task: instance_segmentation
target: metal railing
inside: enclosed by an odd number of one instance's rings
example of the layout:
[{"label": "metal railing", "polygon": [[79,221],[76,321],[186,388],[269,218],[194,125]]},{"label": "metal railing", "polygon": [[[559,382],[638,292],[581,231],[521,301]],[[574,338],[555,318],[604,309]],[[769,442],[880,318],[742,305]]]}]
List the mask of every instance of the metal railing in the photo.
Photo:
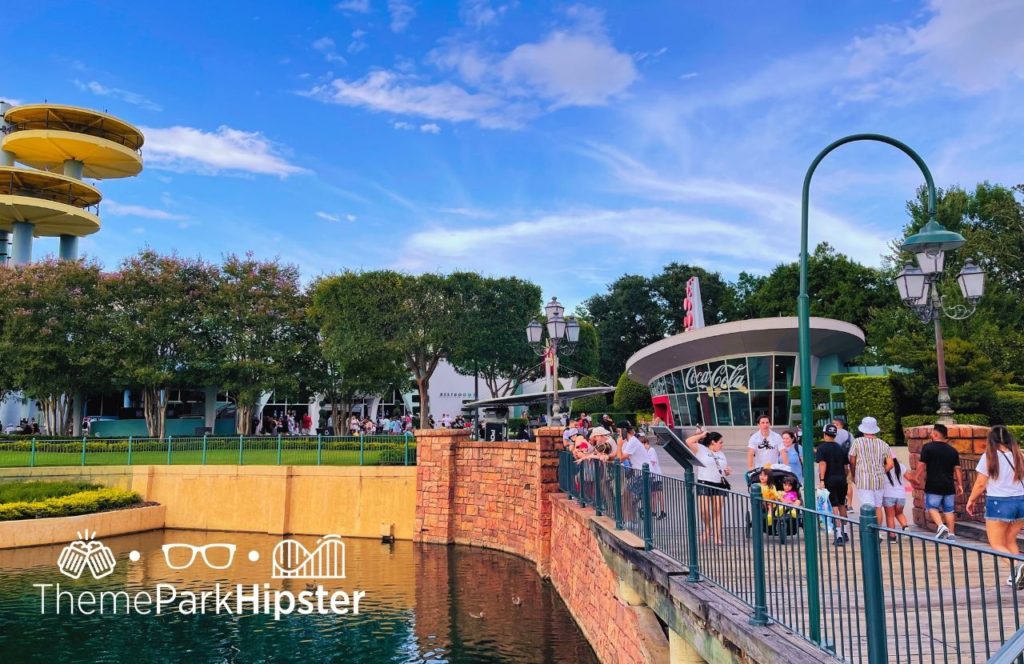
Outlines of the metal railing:
[{"label": "metal railing", "polygon": [[141,437],[103,438],[0,440],[0,467],[131,465],[356,465],[416,465],[416,442],[411,433],[402,435],[316,436],[189,436],[158,438]]},{"label": "metal railing", "polygon": [[[656,549],[688,568],[687,581],[710,583],[749,606],[752,625],[778,624],[807,640],[835,659],[851,662],[985,662],[996,656],[999,662],[1024,662],[1024,637],[1020,603],[1024,592],[1008,582],[1015,565],[1024,564],[1024,559],[959,541],[936,540],[933,536],[878,526],[873,508],[865,508],[855,520],[765,498],[756,482],[749,493],[696,484],[690,471],[682,480],[622,466],[618,462],[580,461],[563,450],[559,467],[560,488],[582,504],[614,516],[616,528],[629,530],[644,541],[646,550]],[[813,616],[808,605],[804,547],[811,536],[817,541],[820,614]]]},{"label": "metal railing", "polygon": [[49,111],[46,118],[39,120],[28,120],[8,124],[4,133],[9,134],[19,131],[32,130],[57,130],[90,135],[123,145],[141,155],[142,138],[134,133],[127,133],[119,129],[110,130],[104,127],[102,119],[99,124],[93,123],[87,124],[71,122],[56,118],[51,120]]}]

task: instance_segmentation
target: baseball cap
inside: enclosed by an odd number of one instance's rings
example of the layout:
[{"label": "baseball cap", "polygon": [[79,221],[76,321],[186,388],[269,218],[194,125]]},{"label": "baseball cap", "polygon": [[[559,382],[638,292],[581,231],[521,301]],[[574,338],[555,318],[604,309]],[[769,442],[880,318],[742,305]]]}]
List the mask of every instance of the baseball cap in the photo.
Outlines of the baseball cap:
[{"label": "baseball cap", "polygon": [[627,420],[623,420],[618,423],[618,427],[627,431],[633,431],[634,429],[633,425]]},{"label": "baseball cap", "polygon": [[570,428],[564,431],[562,435],[564,440],[568,440],[579,433],[576,428]]},{"label": "baseball cap", "polygon": [[838,428],[833,424],[830,423],[824,426],[823,431],[824,435],[835,437],[838,432]]}]

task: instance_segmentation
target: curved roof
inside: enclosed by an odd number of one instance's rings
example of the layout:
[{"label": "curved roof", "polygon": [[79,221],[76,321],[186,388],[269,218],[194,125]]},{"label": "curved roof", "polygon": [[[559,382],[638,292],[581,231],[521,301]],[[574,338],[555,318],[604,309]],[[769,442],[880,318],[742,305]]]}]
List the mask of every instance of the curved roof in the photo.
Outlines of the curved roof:
[{"label": "curved roof", "polygon": [[63,203],[25,196],[0,194],[0,230],[11,231],[14,222],[29,222],[34,224],[33,234],[37,237],[44,236],[53,237],[63,235],[83,236],[97,232],[100,228],[100,222],[97,216],[85,210]]},{"label": "curved roof", "polygon": [[[512,395],[482,400],[463,404],[461,409],[489,408],[501,406],[517,406],[544,403],[550,398],[552,393],[545,391],[535,393]],[[588,387],[559,390],[559,400],[570,400],[594,395],[614,392],[616,387],[604,386]]]},{"label": "curved roof", "polygon": [[[709,326],[678,334],[654,343],[638,351],[627,360],[626,369],[633,380],[647,384],[656,377],[684,366],[719,357],[777,352],[797,353],[798,349],[798,317],[779,317],[738,321]],[[864,332],[856,326],[839,320],[810,317],[811,351],[815,356],[837,355],[844,361],[859,354],[865,346]]]},{"label": "curved roof", "polygon": [[53,201],[66,203],[78,207],[85,207],[98,204],[102,197],[97,189],[86,183],[71,177],[56,173],[9,166],[0,166],[0,195],[21,195],[40,198]]},{"label": "curved roof", "polygon": [[65,160],[74,159],[83,162],[83,177],[99,179],[127,177],[137,175],[142,169],[142,159],[139,153],[130,148],[102,137],[65,130],[51,129],[27,129],[10,133],[5,136],[0,147],[13,153],[17,162],[42,170],[60,170]]},{"label": "curved roof", "polygon": [[140,149],[144,141],[143,133],[131,124],[111,115],[90,109],[65,105],[44,103],[42,104],[29,104],[10,108],[4,115],[4,120],[13,125],[15,129],[60,129],[102,136],[136,150]]}]

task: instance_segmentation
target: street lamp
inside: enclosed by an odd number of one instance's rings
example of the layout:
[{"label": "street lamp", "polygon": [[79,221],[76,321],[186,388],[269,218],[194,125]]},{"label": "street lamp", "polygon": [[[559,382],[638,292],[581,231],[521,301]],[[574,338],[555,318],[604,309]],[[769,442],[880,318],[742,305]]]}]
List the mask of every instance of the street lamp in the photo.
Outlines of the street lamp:
[{"label": "street lamp", "polygon": [[948,304],[946,298],[939,293],[938,286],[944,267],[945,252],[957,249],[966,243],[960,234],[945,229],[932,218],[919,232],[907,238],[900,249],[915,254],[918,266],[908,262],[896,278],[897,285],[902,301],[911,308],[923,323],[933,323],[936,347],[938,380],[938,421],[947,424],[954,423],[947,382],[941,322],[943,316],[956,320],[966,319],[974,313],[978,302],[983,294],[985,273],[971,260],[966,261],[956,279],[966,303]]},{"label": "street lamp", "polygon": [[552,406],[549,411],[550,423],[558,422],[560,407],[558,401],[558,356],[560,349],[564,355],[570,355],[575,351],[579,338],[580,325],[574,316],[563,318],[564,308],[554,296],[545,307],[547,337],[543,338],[544,327],[534,318],[526,327],[527,340],[536,353],[545,358],[546,375],[549,367],[553,380]]}]

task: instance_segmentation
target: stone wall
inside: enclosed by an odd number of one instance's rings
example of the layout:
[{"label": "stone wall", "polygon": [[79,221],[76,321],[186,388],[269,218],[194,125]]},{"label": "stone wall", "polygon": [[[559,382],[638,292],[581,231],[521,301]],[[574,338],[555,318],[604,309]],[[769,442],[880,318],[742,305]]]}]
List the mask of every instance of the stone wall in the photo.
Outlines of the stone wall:
[{"label": "stone wall", "polygon": [[417,499],[414,540],[422,542],[481,546],[509,552],[533,561],[542,575],[546,575],[550,548],[551,508],[547,496],[558,490],[557,475],[558,452],[561,447],[561,429],[543,428],[537,431],[537,440],[533,442],[505,442],[471,441],[467,431],[442,429],[417,431]]},{"label": "stone wall", "polygon": [[[948,442],[960,453],[961,465],[964,475],[964,494],[956,498],[955,511],[958,520],[966,520],[984,523],[983,509],[978,509],[973,517],[966,514],[965,505],[973,484],[977,461],[981,454],[985,451],[989,427],[970,425],[949,425]],[[916,473],[922,447],[930,440],[932,425],[904,429],[904,433],[908,444],[911,470]],[[935,525],[925,514],[923,489],[915,488],[914,495],[913,517],[915,524],[935,531]],[[985,505],[983,496],[980,505]]]}]

